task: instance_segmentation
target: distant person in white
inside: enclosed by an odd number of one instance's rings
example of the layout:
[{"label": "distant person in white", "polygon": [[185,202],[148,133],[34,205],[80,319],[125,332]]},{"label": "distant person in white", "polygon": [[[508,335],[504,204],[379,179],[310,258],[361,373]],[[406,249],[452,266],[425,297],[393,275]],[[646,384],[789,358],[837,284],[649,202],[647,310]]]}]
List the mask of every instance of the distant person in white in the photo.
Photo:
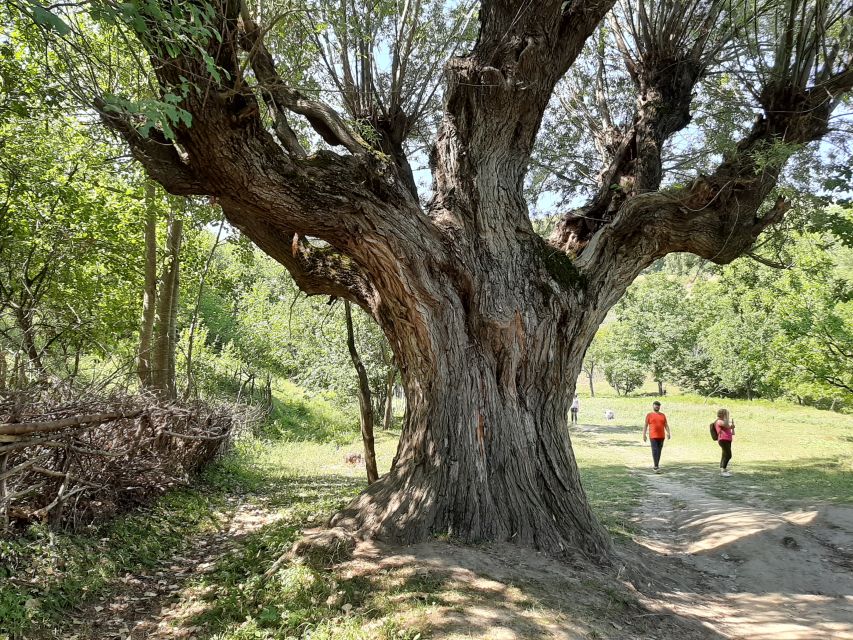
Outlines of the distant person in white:
[{"label": "distant person in white", "polygon": [[578,414],[580,406],[578,394],[575,394],[570,408],[571,424],[578,424]]},{"label": "distant person in white", "polygon": [[615,415],[613,411],[614,410],[608,409],[604,411],[604,416],[606,420],[611,421],[615,418]]}]

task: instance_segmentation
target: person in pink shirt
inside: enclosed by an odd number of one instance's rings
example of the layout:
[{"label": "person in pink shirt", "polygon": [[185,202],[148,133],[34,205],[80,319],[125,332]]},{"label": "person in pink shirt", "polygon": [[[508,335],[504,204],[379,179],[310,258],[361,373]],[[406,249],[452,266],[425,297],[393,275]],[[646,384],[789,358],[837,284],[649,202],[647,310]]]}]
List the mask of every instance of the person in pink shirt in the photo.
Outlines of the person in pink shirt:
[{"label": "person in pink shirt", "polygon": [[722,450],[722,454],[720,466],[720,475],[724,477],[729,477],[733,474],[728,470],[728,465],[732,458],[731,449],[735,426],[734,420],[730,416],[728,409],[722,408],[717,411],[717,419],[714,425],[718,435],[717,441]]}]

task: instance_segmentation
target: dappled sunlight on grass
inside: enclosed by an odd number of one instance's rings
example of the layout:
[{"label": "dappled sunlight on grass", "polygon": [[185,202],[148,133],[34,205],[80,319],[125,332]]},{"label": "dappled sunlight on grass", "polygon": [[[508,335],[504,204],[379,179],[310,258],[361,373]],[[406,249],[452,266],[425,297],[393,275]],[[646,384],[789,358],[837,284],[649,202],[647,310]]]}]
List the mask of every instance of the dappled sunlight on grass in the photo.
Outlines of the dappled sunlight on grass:
[{"label": "dappled sunlight on grass", "polygon": [[178,490],[167,495],[149,508],[122,516],[107,524],[91,527],[78,534],[58,534],[40,526],[33,526],[28,533],[16,539],[0,540],[0,639],[3,631],[18,637],[31,637],[24,632],[33,627],[47,631],[64,622],[70,605],[108,593],[127,572],[137,572],[150,569],[187,546],[191,536],[215,531],[222,518],[223,501],[219,495]]},{"label": "dappled sunlight on grass", "polygon": [[[233,451],[205,471],[196,490],[167,495],[157,506],[84,537],[57,536],[53,543],[39,530],[3,552],[16,563],[24,553],[30,554],[25,576],[15,584],[0,581],[0,611],[23,631],[35,622],[63,631],[62,615],[122,587],[117,579],[126,572],[156,573],[193,557],[193,568],[181,567],[175,606],[150,609],[148,623],[165,623],[165,637],[213,640],[267,640],[302,637],[349,640],[492,637],[613,637],[609,621],[616,619],[638,637],[672,623],[672,637],[682,637],[675,617],[659,617],[603,574],[598,577],[527,550],[503,545],[465,546],[438,540],[413,548],[384,550],[340,564],[325,556],[305,561],[285,555],[305,530],[319,527],[366,488],[365,465],[347,463],[348,454],[364,452],[355,417],[297,389],[284,398],[278,389],[272,426],[237,442]],[[738,423],[733,478],[718,477],[719,446],[709,438],[707,425],[717,405],[682,396],[663,399],[674,435],[664,446],[661,475],[652,474],[649,445],[642,442],[642,421],[652,398],[584,398],[581,423],[568,429],[583,485],[595,513],[624,550],[633,544],[669,557],[675,544],[683,555],[709,563],[724,551],[746,569],[751,560],[738,560],[735,548],[786,535],[785,527],[820,528],[845,508],[818,505],[853,500],[853,417],[781,404],[728,402]],[[667,497],[667,483],[701,490],[688,517],[687,500],[669,496],[671,513],[636,515],[650,489]],[[375,432],[379,473],[387,473],[396,450],[400,431]],[[680,513],[679,530],[656,537],[644,529]],[[755,604],[758,622],[773,609],[773,593],[761,593]],[[674,603],[687,602],[704,597],[688,591],[671,593]],[[604,421],[603,408],[615,410],[616,420]],[[822,623],[828,632],[839,622],[830,618]],[[811,615],[798,610],[796,626]],[[129,603],[142,599],[125,592]]]},{"label": "dappled sunlight on grass", "polygon": [[325,399],[322,394],[312,393],[286,380],[277,382],[273,387],[272,412],[264,426],[260,435],[266,438],[279,441],[304,441],[341,444],[347,443],[359,427],[357,414],[351,411],[342,410],[339,406]]},{"label": "dappled sunlight on grass", "polygon": [[219,561],[212,571],[202,576],[194,586],[203,604],[184,623],[185,627],[206,630],[194,632],[197,637],[234,640],[299,636],[310,633],[312,638],[370,639],[415,637],[410,621],[403,627],[397,620],[398,603],[383,599],[381,589],[376,594],[369,579],[357,577],[341,577],[332,567],[310,566],[299,559],[287,559],[268,578],[264,575],[291,546],[305,528],[323,524],[333,512],[341,507],[365,486],[363,479],[344,475],[323,475],[323,471],[336,468],[336,463],[323,455],[330,451],[324,447],[293,460],[293,443],[254,444],[250,466],[245,467],[246,457],[223,461],[218,472],[212,471],[209,479],[222,487],[221,478],[239,477],[239,486],[249,492],[262,491],[264,495],[251,497],[279,510],[275,521],[246,536],[236,551]]}]

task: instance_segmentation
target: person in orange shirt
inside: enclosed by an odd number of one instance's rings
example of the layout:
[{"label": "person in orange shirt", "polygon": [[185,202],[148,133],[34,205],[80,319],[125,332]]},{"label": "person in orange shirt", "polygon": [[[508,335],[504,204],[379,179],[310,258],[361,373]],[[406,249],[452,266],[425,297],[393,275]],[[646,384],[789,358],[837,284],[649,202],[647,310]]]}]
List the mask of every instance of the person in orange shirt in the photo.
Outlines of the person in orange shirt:
[{"label": "person in orange shirt", "polygon": [[643,441],[647,442],[647,433],[651,443],[654,466],[654,472],[660,473],[659,463],[664,442],[664,438],[670,439],[671,435],[666,416],[660,410],[661,404],[657,400],[652,405],[653,411],[647,414],[645,420],[643,434]]}]

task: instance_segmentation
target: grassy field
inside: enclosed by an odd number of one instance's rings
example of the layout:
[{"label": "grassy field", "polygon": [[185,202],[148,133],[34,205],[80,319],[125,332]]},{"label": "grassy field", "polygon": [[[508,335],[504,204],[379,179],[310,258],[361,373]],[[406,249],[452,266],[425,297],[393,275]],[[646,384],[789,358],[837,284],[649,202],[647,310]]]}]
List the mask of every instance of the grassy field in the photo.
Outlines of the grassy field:
[{"label": "grassy field", "polygon": [[[427,579],[375,582],[341,575],[329,567],[285,563],[271,579],[261,577],[275,558],[288,549],[303,528],[317,525],[364,487],[363,467],[345,464],[346,453],[360,451],[360,441],[351,430],[352,416],[318,397],[289,389],[277,399],[274,423],[257,436],[243,440],[233,452],[207,471],[194,488],[167,495],[154,507],[76,535],[54,534],[38,527],[16,541],[0,541],[0,633],[15,638],[69,637],[65,625],[97,598],[111,597],[124,574],[161,568],[193,540],[211,534],[233,515],[235,501],[250,503],[273,516],[269,523],[241,539],[235,551],[186,585],[203,604],[187,623],[206,630],[200,637],[221,640],[300,637],[340,639],[425,637],[431,602],[449,595]],[[726,401],[738,425],[734,448],[734,478],[722,479],[716,473],[720,449],[707,433],[718,404],[698,397],[675,395],[662,398],[674,437],[665,444],[662,467],[693,478],[709,491],[735,499],[758,496],[771,502],[850,502],[853,498],[853,417],[781,403]],[[642,443],[642,423],[653,397],[581,397],[581,426],[571,429],[572,442],[590,502],[614,536],[631,536],[631,511],[647,490],[642,478],[652,463],[648,446]],[[376,434],[380,473],[388,469],[399,437],[395,431]],[[341,615],[341,603],[353,605],[353,613]],[[604,420],[604,409],[615,411],[615,421]],[[598,425],[595,438],[584,425]]]},{"label": "grassy field", "polygon": [[[853,417],[782,402],[707,399],[688,395],[676,395],[660,398],[672,432],[672,439],[665,443],[661,464],[665,468],[676,468],[699,479],[712,475],[719,467],[720,448],[709,436],[709,425],[721,405],[728,408],[737,425],[733,448],[732,468],[743,483],[712,482],[709,490],[752,485],[777,502],[804,500],[853,502]],[[645,469],[651,466],[651,451],[642,441],[642,425],[655,397],[581,397],[580,423],[603,426],[612,431],[611,446],[592,445],[582,432],[573,435],[573,444],[582,469],[602,465],[623,465],[629,468]],[[606,409],[614,411],[615,418],[611,423],[603,417]]]}]

